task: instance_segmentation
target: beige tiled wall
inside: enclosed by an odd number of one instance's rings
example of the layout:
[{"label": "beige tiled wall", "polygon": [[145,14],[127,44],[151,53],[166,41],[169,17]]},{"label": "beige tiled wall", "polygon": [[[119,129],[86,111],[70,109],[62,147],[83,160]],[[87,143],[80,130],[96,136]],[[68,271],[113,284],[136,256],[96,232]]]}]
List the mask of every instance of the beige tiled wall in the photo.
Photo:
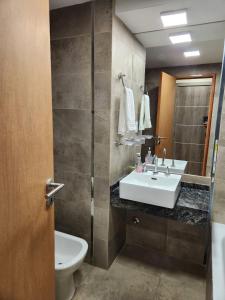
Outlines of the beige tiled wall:
[{"label": "beige tiled wall", "polygon": [[[135,38],[131,33],[117,17],[113,15],[112,32],[112,61],[111,90],[111,111],[110,134],[110,185],[111,185],[118,181],[121,176],[127,174],[129,165],[134,165],[135,157],[136,152],[140,152],[140,147],[134,147],[116,146],[115,143],[118,139],[118,122],[120,101],[124,101],[124,88],[121,81],[118,78],[119,72],[125,74],[125,84],[133,90],[135,99],[136,118],[138,118],[142,93],[140,87],[144,85],[145,75],[145,67],[146,53],[145,49]],[[123,211],[110,207],[109,238],[109,263],[111,263],[120,249],[123,245],[125,240],[126,226],[126,211]]]},{"label": "beige tiled wall", "polygon": [[140,148],[133,147],[121,146],[117,147],[115,143],[118,139],[118,125],[120,101],[122,101],[124,97],[124,89],[122,83],[118,78],[119,73],[122,73],[126,75],[125,79],[125,84],[133,90],[135,99],[136,117],[138,121],[138,116],[142,94],[140,87],[144,85],[145,75],[145,69],[146,53],[145,49],[134,37],[117,17],[114,16],[113,20],[112,45],[112,80],[111,109],[111,122],[110,145],[110,183],[113,184],[123,175],[127,174],[127,169],[130,164],[134,165],[134,161],[136,152],[140,152]]},{"label": "beige tiled wall", "polygon": [[119,109],[119,104],[124,95],[124,90],[122,84],[118,79],[118,75],[121,71],[126,74],[126,79],[127,85],[133,89],[136,100],[136,106],[137,116],[141,95],[140,86],[144,84],[145,68],[145,50],[143,47],[114,15],[114,3],[110,0],[109,1],[97,0],[95,7],[95,53],[94,76],[95,88],[94,92],[95,114],[95,145],[94,149],[95,157],[94,161],[95,185],[94,200],[95,204],[94,213],[94,250],[93,263],[106,269],[111,263],[122,246],[125,240],[126,212],[111,208],[110,203],[110,186],[118,180],[122,175],[126,174],[129,164],[134,163],[134,157],[136,150],[123,147],[116,147],[115,142],[118,137],[117,132]]},{"label": "beige tiled wall", "polygon": [[213,200],[213,221],[216,222],[225,224],[225,129],[225,106],[223,106],[223,110],[220,128],[219,146],[216,166],[215,183],[214,195]]}]

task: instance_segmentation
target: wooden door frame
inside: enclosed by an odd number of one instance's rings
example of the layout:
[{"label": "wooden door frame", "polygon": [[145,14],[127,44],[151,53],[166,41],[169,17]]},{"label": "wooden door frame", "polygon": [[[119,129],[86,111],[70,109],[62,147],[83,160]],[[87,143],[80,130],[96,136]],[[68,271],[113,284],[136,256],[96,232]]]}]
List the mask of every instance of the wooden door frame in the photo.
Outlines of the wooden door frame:
[{"label": "wooden door frame", "polygon": [[211,86],[209,103],[208,116],[208,121],[206,131],[205,142],[204,151],[202,168],[201,172],[201,176],[206,176],[206,172],[208,155],[209,145],[211,129],[212,118],[214,99],[215,94],[216,78],[216,73],[208,73],[210,74],[206,74],[197,76],[183,76],[181,77],[177,76],[176,78],[177,80],[188,79],[197,79],[208,78],[212,78],[212,82]]},{"label": "wooden door frame", "polygon": [[[177,77],[173,75],[168,73],[165,71],[161,71],[160,74],[160,81],[158,95],[157,111],[156,122],[156,129],[155,133],[157,137],[160,136],[159,131],[159,123],[161,112],[160,114],[161,109],[161,105],[162,93],[163,73],[169,76],[175,78],[173,79],[177,80]],[[175,111],[176,91],[176,81],[175,83],[175,90],[174,101],[173,116]],[[155,142],[155,154],[159,155],[158,151],[160,150],[158,149],[160,145],[157,145]],[[172,142],[172,153],[173,151],[173,140]]]}]

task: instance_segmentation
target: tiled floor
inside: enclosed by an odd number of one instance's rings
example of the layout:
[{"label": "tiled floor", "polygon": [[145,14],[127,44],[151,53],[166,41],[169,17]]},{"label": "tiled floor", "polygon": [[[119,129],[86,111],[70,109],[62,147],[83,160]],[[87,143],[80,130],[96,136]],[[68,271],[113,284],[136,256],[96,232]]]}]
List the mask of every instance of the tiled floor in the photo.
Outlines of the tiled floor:
[{"label": "tiled floor", "polygon": [[108,271],[86,264],[83,264],[82,268],[76,273],[75,278],[77,289],[74,300],[205,300],[205,278],[202,270],[198,268],[194,270],[194,267],[189,264],[181,267],[180,265],[170,259],[163,259],[153,254],[146,256],[142,255],[141,260],[138,253],[135,248],[126,247],[120,254],[114,262]]}]

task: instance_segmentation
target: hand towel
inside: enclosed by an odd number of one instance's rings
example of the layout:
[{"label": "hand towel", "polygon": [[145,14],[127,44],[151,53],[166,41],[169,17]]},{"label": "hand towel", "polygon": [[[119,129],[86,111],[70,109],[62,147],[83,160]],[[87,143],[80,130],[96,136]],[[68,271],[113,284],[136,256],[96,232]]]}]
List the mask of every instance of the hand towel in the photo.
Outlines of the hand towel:
[{"label": "hand towel", "polygon": [[135,118],[135,106],[133,92],[130,88],[125,88],[125,98],[121,99],[120,104],[119,120],[118,129],[118,134],[123,135],[124,135],[128,132],[136,132],[137,130],[137,124]]},{"label": "hand towel", "polygon": [[145,109],[145,98],[143,94],[141,102],[140,116],[139,121],[139,130],[141,131],[145,129],[144,125]]},{"label": "hand towel", "polygon": [[136,133],[137,127],[135,117],[135,106],[133,93],[132,89],[128,88],[125,88],[126,94],[126,119],[127,131],[135,131]]},{"label": "hand towel", "polygon": [[150,99],[148,95],[144,95],[145,101],[145,119],[144,124],[145,128],[152,128],[151,118],[150,113]]},{"label": "hand towel", "polygon": [[141,106],[139,122],[139,129],[140,131],[148,128],[152,128],[151,120],[150,115],[150,99],[148,95],[143,95],[142,98],[141,102]]},{"label": "hand towel", "polygon": [[118,130],[118,134],[123,135],[125,135],[127,130],[126,123],[125,105],[125,102],[123,98],[121,99],[120,100],[120,104],[119,119]]}]

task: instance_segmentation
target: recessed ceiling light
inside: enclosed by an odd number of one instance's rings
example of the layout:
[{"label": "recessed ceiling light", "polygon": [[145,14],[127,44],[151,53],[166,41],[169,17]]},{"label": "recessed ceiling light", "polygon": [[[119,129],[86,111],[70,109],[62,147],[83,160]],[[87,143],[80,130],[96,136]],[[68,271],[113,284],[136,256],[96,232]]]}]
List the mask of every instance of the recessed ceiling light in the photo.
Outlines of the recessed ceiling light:
[{"label": "recessed ceiling light", "polygon": [[176,44],[181,43],[190,42],[192,41],[190,33],[179,33],[171,35],[169,37],[172,43],[172,44]]},{"label": "recessed ceiling light", "polygon": [[162,22],[164,27],[170,27],[180,25],[186,25],[187,23],[187,14],[186,10],[180,10],[178,11],[164,12],[160,14]]},{"label": "recessed ceiling light", "polygon": [[187,57],[201,56],[200,55],[200,51],[199,50],[195,50],[193,51],[188,51],[184,52],[184,56]]},{"label": "recessed ceiling light", "polygon": [[189,76],[193,77],[201,77],[203,75],[201,74],[193,74]]}]

